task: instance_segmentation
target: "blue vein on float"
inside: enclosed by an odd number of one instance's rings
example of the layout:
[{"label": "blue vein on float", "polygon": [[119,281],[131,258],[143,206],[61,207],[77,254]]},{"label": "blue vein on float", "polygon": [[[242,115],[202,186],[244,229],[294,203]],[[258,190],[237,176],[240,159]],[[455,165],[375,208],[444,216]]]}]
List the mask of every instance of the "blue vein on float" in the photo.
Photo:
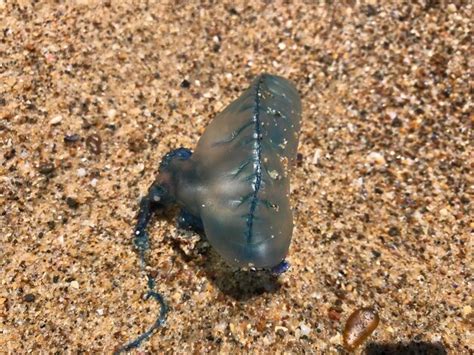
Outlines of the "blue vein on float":
[{"label": "blue vein on float", "polygon": [[[209,242],[227,263],[233,266],[266,269],[278,274],[286,271],[289,267],[286,259],[292,235],[293,223],[289,199],[290,184],[289,174],[295,162],[300,128],[301,102],[296,88],[287,80],[278,76],[263,74],[254,80],[250,87],[211,122],[200,139],[194,153],[183,147],[167,153],[160,164],[158,176],[141,202],[136,226],[134,243],[139,252],[143,270],[146,265],[146,254],[149,247],[149,239],[146,228],[154,211],[176,204],[182,208],[178,221],[180,227],[203,231]],[[161,306],[160,316],[152,327],[138,338],[117,351],[127,351],[138,346],[152,334],[155,329],[165,322],[167,306],[162,296],[155,291],[153,278],[148,274],[149,290],[145,298],[154,298]]]}]

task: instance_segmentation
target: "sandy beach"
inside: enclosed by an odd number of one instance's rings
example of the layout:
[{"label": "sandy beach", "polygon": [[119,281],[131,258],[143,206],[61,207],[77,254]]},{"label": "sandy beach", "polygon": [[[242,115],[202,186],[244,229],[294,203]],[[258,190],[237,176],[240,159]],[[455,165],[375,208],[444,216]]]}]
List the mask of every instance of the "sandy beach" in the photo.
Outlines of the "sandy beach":
[{"label": "sandy beach", "polygon": [[303,108],[298,160],[291,179],[291,199],[295,224],[289,258],[291,269],[277,280],[264,273],[246,273],[230,269],[212,248],[194,233],[177,229],[175,208],[154,219],[150,227],[151,247],[148,266],[170,307],[167,322],[134,353],[245,353],[344,354],[342,331],[351,312],[367,306],[377,310],[381,320],[373,335],[354,352],[364,354],[472,354],[474,317],[472,296],[474,163],[473,108],[473,6],[471,1],[310,1],[162,1],[81,1],[37,2],[0,0],[0,354],[111,353],[147,329],[154,322],[160,306],[143,298],[148,286],[131,239],[139,202],[155,178],[161,158],[173,148],[193,148],[209,122],[263,72],[280,75],[292,81],[300,92]]}]

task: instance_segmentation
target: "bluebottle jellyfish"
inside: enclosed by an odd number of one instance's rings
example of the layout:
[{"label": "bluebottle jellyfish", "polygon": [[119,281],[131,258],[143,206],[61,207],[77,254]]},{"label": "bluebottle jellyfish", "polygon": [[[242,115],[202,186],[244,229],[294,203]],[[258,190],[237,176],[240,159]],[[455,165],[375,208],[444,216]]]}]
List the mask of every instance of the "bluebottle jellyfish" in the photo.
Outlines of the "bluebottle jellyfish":
[{"label": "bluebottle jellyfish", "polygon": [[[266,269],[278,274],[286,271],[289,266],[285,259],[289,249],[293,228],[292,213],[289,201],[290,184],[289,174],[295,162],[300,128],[301,102],[298,92],[292,83],[279,76],[263,74],[255,79],[247,90],[212,120],[201,137],[194,152],[184,148],[179,148],[166,154],[160,163],[158,176],[141,202],[136,226],[134,243],[140,255],[142,267],[146,265],[145,255],[149,247],[149,239],[146,228],[154,211],[176,204],[182,207],[178,222],[180,227],[202,230],[210,244],[230,266]],[[148,298],[153,298],[161,304],[161,312],[155,324],[145,333],[120,350],[128,350],[136,347],[165,321],[167,306],[162,296],[154,290],[154,279],[148,275]]]}]

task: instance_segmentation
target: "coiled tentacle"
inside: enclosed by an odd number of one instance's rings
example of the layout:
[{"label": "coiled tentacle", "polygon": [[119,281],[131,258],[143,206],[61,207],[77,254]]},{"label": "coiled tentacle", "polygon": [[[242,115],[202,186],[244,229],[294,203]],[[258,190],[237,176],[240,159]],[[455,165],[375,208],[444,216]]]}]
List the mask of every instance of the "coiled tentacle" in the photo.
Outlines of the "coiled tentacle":
[{"label": "coiled tentacle", "polygon": [[[146,229],[153,214],[157,207],[164,207],[163,202],[166,196],[166,189],[158,185],[152,185],[147,195],[141,200],[137,223],[135,229],[133,242],[139,253],[141,268],[144,272],[147,265],[146,255],[150,246],[149,237]],[[138,347],[153,334],[156,329],[160,327],[165,323],[167,314],[169,310],[164,298],[161,294],[155,291],[156,280],[148,273],[147,280],[148,291],[145,296],[145,300],[152,298],[160,304],[160,312],[154,324],[146,331],[130,342],[118,349],[115,354],[126,352]]]}]

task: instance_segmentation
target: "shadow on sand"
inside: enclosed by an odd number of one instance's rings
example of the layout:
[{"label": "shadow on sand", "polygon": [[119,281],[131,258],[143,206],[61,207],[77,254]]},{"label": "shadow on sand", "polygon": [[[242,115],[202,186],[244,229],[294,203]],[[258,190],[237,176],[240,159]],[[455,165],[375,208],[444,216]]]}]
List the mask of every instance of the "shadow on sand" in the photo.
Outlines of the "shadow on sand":
[{"label": "shadow on sand", "polygon": [[365,350],[365,354],[370,355],[437,355],[446,355],[447,353],[446,349],[442,344],[438,343],[418,342],[413,341],[408,343],[370,343],[366,346]]},{"label": "shadow on sand", "polygon": [[265,293],[276,293],[281,287],[278,277],[267,271],[249,271],[237,270],[228,266],[216,252],[210,247],[203,247],[206,238],[200,232],[201,240],[198,244],[195,253],[202,255],[189,256],[183,250],[181,241],[172,237],[166,239],[166,241],[181,258],[186,263],[195,263],[199,269],[203,272],[211,283],[218,288],[221,292],[237,301],[245,301],[261,295]]}]

